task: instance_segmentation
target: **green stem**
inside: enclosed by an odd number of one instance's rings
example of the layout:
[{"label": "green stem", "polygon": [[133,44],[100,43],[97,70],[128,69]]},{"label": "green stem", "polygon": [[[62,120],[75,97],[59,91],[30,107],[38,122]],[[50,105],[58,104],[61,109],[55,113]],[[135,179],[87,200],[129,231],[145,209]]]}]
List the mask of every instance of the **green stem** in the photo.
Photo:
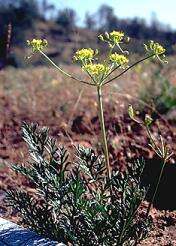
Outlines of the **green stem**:
[{"label": "green stem", "polygon": [[103,107],[102,96],[102,88],[101,86],[97,86],[98,102],[99,114],[99,118],[101,130],[102,141],[103,147],[105,158],[107,173],[109,182],[111,179],[111,175],[109,159],[109,155],[107,141],[105,126],[104,117]]},{"label": "green stem", "polygon": [[95,84],[82,80],[81,80],[78,78],[77,78],[66,72],[53,62],[42,50],[38,51],[50,62],[53,66],[63,74],[72,79],[78,82],[80,82],[88,85],[95,86]]},{"label": "green stem", "polygon": [[159,177],[158,178],[157,184],[153,195],[150,203],[149,204],[146,215],[147,218],[149,214],[149,213],[153,203],[154,203],[156,195],[157,194],[160,183],[163,173],[166,162],[167,161],[163,160],[162,166]]},{"label": "green stem", "polygon": [[146,126],[146,130],[151,143],[151,146],[153,146],[153,148],[156,154],[161,158],[162,158],[163,154],[158,146],[156,145],[154,137],[152,135],[150,130],[148,126]]},{"label": "green stem", "polygon": [[107,80],[109,81],[104,82],[103,86],[104,85],[109,84],[109,83],[118,78],[124,74],[129,70],[138,64],[154,56],[156,54],[152,54],[148,56],[143,58],[140,60],[136,62],[127,68],[119,74],[111,79]]}]

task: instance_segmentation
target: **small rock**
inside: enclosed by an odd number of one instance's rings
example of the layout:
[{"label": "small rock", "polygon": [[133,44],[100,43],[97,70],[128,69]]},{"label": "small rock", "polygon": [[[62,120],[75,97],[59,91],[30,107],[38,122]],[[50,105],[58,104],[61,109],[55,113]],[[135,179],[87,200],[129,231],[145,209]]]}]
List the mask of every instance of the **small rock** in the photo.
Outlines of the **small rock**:
[{"label": "small rock", "polygon": [[0,218],[0,246],[5,246],[3,245],[10,246],[67,246],[62,243],[57,243],[59,242],[49,240],[42,237],[32,231],[21,227],[16,224],[4,219]]}]

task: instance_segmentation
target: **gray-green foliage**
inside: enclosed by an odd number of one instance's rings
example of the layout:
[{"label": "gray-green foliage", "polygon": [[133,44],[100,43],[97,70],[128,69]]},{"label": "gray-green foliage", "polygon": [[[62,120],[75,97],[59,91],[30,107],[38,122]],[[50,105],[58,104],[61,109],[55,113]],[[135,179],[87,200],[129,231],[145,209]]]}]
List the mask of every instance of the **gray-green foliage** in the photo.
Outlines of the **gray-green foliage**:
[{"label": "gray-green foliage", "polygon": [[111,180],[109,181],[106,174],[103,157],[96,154],[92,149],[79,146],[76,149],[76,158],[70,162],[70,158],[67,150],[63,147],[57,147],[55,139],[48,136],[48,128],[40,128],[35,124],[22,124],[23,137],[29,148],[30,158],[28,165],[13,165],[13,170],[25,176],[35,188],[35,193],[26,192],[24,189],[12,190],[8,191],[7,198],[9,204],[18,211],[21,216],[23,223],[37,232],[53,239],[74,245],[108,245],[134,245],[146,236],[148,229],[149,220],[139,215],[138,209],[147,191],[142,187],[140,178],[144,164],[138,161],[131,165],[126,172],[113,171]]}]

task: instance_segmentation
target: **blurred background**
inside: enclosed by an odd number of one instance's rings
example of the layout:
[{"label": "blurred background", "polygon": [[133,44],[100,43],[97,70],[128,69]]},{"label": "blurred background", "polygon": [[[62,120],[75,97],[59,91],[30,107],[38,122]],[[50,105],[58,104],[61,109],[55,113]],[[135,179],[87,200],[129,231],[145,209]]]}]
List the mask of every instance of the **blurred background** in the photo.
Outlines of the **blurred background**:
[{"label": "blurred background", "polygon": [[87,1],[77,0],[66,0],[64,1],[56,0],[0,0],[0,68],[9,65],[16,67],[23,67],[26,65],[24,61],[24,50],[26,46],[26,39],[30,39],[35,37],[40,38],[45,38],[48,40],[50,49],[47,51],[52,58],[57,58],[59,62],[70,63],[73,52],[78,48],[84,46],[96,46],[97,39],[96,38],[97,34],[106,31],[111,31],[115,29],[122,30],[128,34],[133,40],[130,48],[132,52],[139,53],[143,52],[143,48],[140,44],[147,40],[151,39],[156,40],[166,46],[169,54],[175,53],[176,30],[175,13],[176,2],[173,0],[164,1],[166,0],[155,1],[149,0],[127,0],[123,1],[119,0],[91,0]]}]

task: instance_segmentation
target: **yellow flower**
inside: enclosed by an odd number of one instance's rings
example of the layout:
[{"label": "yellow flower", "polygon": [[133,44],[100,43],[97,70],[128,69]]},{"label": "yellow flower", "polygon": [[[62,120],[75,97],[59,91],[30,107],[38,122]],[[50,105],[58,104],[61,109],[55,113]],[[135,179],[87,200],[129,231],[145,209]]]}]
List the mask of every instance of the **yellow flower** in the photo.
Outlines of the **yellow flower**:
[{"label": "yellow flower", "polygon": [[86,49],[87,48],[84,48],[79,50],[75,53],[74,60],[79,61],[91,61],[96,53],[95,51],[90,48]]},{"label": "yellow flower", "polygon": [[103,36],[102,34],[98,36],[101,41],[104,41],[109,43],[110,44],[116,44],[116,45],[122,42],[125,36],[124,32],[118,31],[113,31],[110,33],[105,32],[105,33]]},{"label": "yellow flower", "polygon": [[102,34],[98,36],[101,41],[106,42],[108,43],[109,47],[113,49],[116,45],[122,53],[124,53],[128,54],[129,52],[127,50],[123,50],[120,45],[121,43],[125,42],[129,42],[130,38],[125,36],[124,32],[120,31],[113,31],[109,33],[107,32],[106,31],[104,35],[102,35]]},{"label": "yellow flower", "polygon": [[87,71],[90,75],[95,76],[99,76],[105,74],[110,70],[109,67],[103,64],[99,64],[101,63],[97,64],[88,64],[84,66],[83,65],[83,70]]},{"label": "yellow flower", "polygon": [[109,33],[109,39],[112,41],[116,44],[120,43],[123,39],[125,35],[124,36],[124,32],[118,31],[111,31],[113,32]]},{"label": "yellow flower", "polygon": [[129,61],[127,57],[123,55],[117,54],[116,52],[112,54],[111,54],[109,58],[111,62],[112,61],[113,63],[117,63],[115,64],[122,66],[128,63]]},{"label": "yellow flower", "polygon": [[158,43],[153,41],[152,39],[151,41],[149,41],[148,45],[144,44],[146,50],[148,51],[152,51],[155,53],[153,54],[159,55],[164,54],[166,50],[163,46]]},{"label": "yellow flower", "polygon": [[144,46],[147,52],[152,55],[152,54],[156,56],[154,57],[156,57],[161,61],[168,62],[163,60],[159,57],[161,56],[163,59],[165,56],[166,49],[163,46],[158,43],[153,41],[154,40],[152,40],[147,43],[149,44],[144,44]]},{"label": "yellow flower", "polygon": [[33,39],[30,41],[31,40],[27,40],[27,45],[31,47],[33,52],[39,51],[44,49],[48,44],[47,40],[45,39]]}]

